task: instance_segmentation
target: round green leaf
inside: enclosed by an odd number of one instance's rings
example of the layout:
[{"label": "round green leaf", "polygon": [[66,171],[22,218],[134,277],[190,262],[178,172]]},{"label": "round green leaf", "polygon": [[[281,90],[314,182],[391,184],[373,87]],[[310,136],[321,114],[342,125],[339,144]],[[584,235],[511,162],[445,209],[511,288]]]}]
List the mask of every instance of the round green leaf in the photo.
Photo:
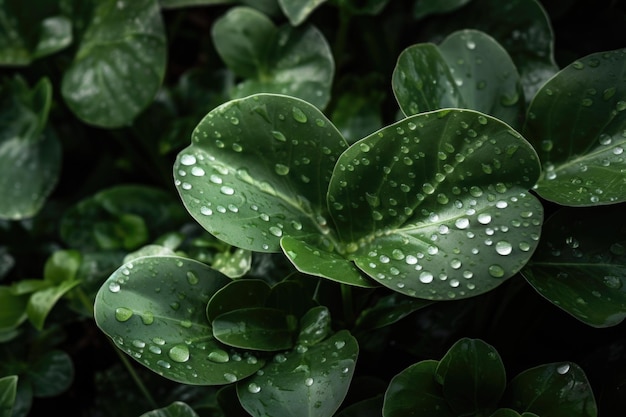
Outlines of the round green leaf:
[{"label": "round green leaf", "polygon": [[626,157],[623,152],[626,147],[626,88],[621,77],[626,68],[626,49],[591,54],[567,66],[541,88],[529,106],[527,119],[523,131],[538,151],[544,171],[537,185],[537,193],[544,198],[567,206],[585,206],[616,203],[626,201]]},{"label": "round green leaf", "polygon": [[252,279],[246,279],[231,282],[226,285],[215,293],[208,302],[206,309],[207,318],[211,322],[216,319],[219,315],[239,309],[251,307],[260,307],[264,306],[271,290],[270,286],[262,280]]},{"label": "round green leaf", "polygon": [[522,372],[518,375],[508,384],[503,403],[518,411],[533,413],[540,416],[563,417],[596,417],[598,413],[592,389],[583,370],[576,364],[569,362],[561,362],[542,365]]},{"label": "round green leaf", "polygon": [[626,318],[626,234],[623,227],[623,207],[565,208],[558,211],[543,225],[542,237],[537,250],[522,272],[527,281],[544,297],[582,322],[595,327],[607,327],[617,325]]},{"label": "round green leaf", "polygon": [[292,25],[297,26],[307,19],[308,16],[318,7],[327,0],[277,0],[280,6]]},{"label": "round green leaf", "polygon": [[322,33],[313,26],[308,25],[295,28],[289,25],[277,28],[269,18],[260,12],[248,7],[236,7],[217,20],[212,30],[212,36],[216,49],[228,67],[246,79],[236,86],[232,94],[233,98],[242,98],[259,92],[284,94],[300,98],[323,110],[330,98],[330,90],[334,74],[334,61],[330,47]]},{"label": "round green leaf", "polygon": [[528,192],[539,176],[539,164],[535,151],[518,133],[499,120],[474,111],[455,109],[415,115],[387,127],[357,142],[342,154],[337,163],[329,188],[329,207],[342,243],[339,249],[346,258],[352,259],[361,270],[381,284],[410,296],[429,299],[445,299],[469,297],[491,290],[519,271],[528,260],[537,245],[543,214],[541,203]]},{"label": "round green leaf", "polygon": [[86,123],[107,128],[114,128],[130,124],[136,116],[150,104],[161,85],[164,76],[166,63],[166,46],[165,31],[157,0],[135,0],[131,1],[103,0],[98,3],[91,22],[84,34],[73,62],[63,76],[61,92],[65,101],[74,114]]},{"label": "round green leaf", "polygon": [[292,351],[276,354],[271,362],[267,363],[262,372],[237,384],[237,392],[241,403],[248,413],[255,417],[274,416],[325,417],[332,416],[341,404],[346,394],[352,378],[358,353],[358,346],[356,341],[346,330],[342,330],[323,342],[310,347],[299,345]]},{"label": "round green leaf", "polygon": [[455,343],[442,358],[435,371],[435,377],[442,386],[443,395],[447,402],[457,415],[482,414],[495,408],[506,387],[506,378],[505,369],[501,359],[494,347],[479,339],[463,338]]},{"label": "round green leaf", "polygon": [[261,94],[228,102],[211,111],[200,123],[193,133],[192,144],[180,152],[174,165],[175,183],[186,208],[202,227],[218,238],[234,246],[258,252],[276,252],[280,250],[279,242],[282,236],[302,237],[330,233],[330,226],[327,222],[326,191],[337,157],[348,145],[337,130],[316,107],[299,99],[280,95]]},{"label": "round green leaf", "polygon": [[288,349],[293,347],[297,326],[296,318],[279,309],[263,307],[249,307],[226,312],[216,317],[212,322],[213,334],[217,340],[227,345],[239,348],[267,351],[276,351]]},{"label": "round green leaf", "polygon": [[4,127],[0,133],[0,205],[0,219],[16,220],[33,217],[39,212],[57,183],[61,167],[62,151],[60,143],[52,130],[46,127],[52,94],[52,86],[48,78],[42,78],[31,90],[21,78],[16,78],[5,81],[0,91],[2,95],[0,102],[0,124]]},{"label": "round green leaf", "polygon": [[521,113],[524,102],[518,98],[522,94],[520,81],[516,67],[506,51],[491,36],[476,30],[464,30],[456,32],[449,36],[438,46],[429,43],[413,45],[401,53],[393,73],[392,84],[396,98],[403,112],[408,115],[449,107],[468,108],[492,115],[509,124],[515,126]]},{"label": "round green leaf", "polygon": [[231,383],[251,375],[263,366],[263,361],[248,352],[243,354],[220,343],[213,336],[211,326],[205,315],[205,307],[211,296],[230,281],[227,277],[203,264],[186,258],[170,256],[140,258],[123,265],[110,276],[97,294],[94,307],[94,317],[98,326],[120,349],[151,370],[169,379],[186,384],[201,385],[217,385]]},{"label": "round green leaf", "polygon": [[443,396],[442,388],[435,380],[435,371],[439,362],[432,360],[425,360],[410,366],[395,376],[391,381],[385,393],[384,402],[382,412],[383,417],[400,417],[426,415],[436,417],[450,417],[458,415],[451,410]]}]

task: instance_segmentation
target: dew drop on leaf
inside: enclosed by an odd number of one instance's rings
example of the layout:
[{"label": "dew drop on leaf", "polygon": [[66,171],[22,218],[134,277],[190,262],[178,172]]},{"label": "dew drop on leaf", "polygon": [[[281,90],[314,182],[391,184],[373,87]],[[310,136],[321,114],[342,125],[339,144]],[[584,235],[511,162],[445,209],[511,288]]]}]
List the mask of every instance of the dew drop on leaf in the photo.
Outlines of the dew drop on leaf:
[{"label": "dew drop on leaf", "polygon": [[120,322],[124,322],[129,320],[133,315],[133,311],[127,308],[124,307],[120,307],[115,310],[115,318]]},{"label": "dew drop on leaf", "polygon": [[557,368],[557,373],[561,375],[565,375],[570,369],[570,365],[568,364],[564,364],[558,367]]},{"label": "dew drop on leaf", "polygon": [[512,251],[512,246],[509,242],[505,241],[499,241],[498,243],[497,241],[495,248],[497,253],[501,255],[509,255]]},{"label": "dew drop on leaf", "polygon": [[168,352],[168,356],[174,361],[179,363],[183,363],[188,361],[190,357],[190,353],[188,347],[185,345],[180,344],[172,347]]},{"label": "dew drop on leaf", "polygon": [[488,271],[491,276],[495,278],[500,278],[504,276],[504,270],[500,265],[494,264],[489,266]]},{"label": "dew drop on leaf", "polygon": [[218,349],[211,351],[207,356],[210,361],[218,363],[225,363],[229,361],[230,359],[229,355],[226,351],[219,349]]},{"label": "dew drop on leaf", "polygon": [[299,108],[294,106],[292,109],[292,115],[294,119],[295,120],[300,123],[305,123],[309,120],[308,119],[304,112]]},{"label": "dew drop on leaf", "polygon": [[250,383],[248,386],[248,391],[253,394],[259,393],[261,391],[261,387],[258,384],[254,383]]}]

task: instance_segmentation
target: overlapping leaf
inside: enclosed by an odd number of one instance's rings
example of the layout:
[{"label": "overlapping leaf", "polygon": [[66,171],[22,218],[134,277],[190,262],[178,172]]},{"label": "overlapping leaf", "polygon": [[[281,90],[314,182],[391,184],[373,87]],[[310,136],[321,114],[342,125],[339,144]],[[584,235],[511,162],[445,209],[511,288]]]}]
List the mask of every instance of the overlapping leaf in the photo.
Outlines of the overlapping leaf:
[{"label": "overlapping leaf", "polygon": [[568,206],[588,206],[626,201],[626,95],[626,87],[623,82],[623,75],[626,70],[626,49],[591,54],[570,64],[543,86],[530,104],[523,132],[538,150],[544,171],[537,188],[537,193],[544,198]]}]

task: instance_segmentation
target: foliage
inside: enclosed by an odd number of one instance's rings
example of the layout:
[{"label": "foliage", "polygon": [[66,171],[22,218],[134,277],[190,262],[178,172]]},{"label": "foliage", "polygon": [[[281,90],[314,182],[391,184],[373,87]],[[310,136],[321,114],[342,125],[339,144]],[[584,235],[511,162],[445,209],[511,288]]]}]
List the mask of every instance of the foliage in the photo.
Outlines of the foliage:
[{"label": "foliage", "polygon": [[622,213],[626,198],[626,50],[612,36],[589,35],[584,48],[564,24],[579,14],[621,34],[626,11],[619,4],[588,6],[571,1],[417,0],[132,0],[4,0],[0,2],[0,64],[5,71],[0,86],[0,415],[21,417],[57,411],[72,415],[289,416],[595,416],[626,409],[619,392],[626,379],[623,331],[626,314],[626,230]]}]

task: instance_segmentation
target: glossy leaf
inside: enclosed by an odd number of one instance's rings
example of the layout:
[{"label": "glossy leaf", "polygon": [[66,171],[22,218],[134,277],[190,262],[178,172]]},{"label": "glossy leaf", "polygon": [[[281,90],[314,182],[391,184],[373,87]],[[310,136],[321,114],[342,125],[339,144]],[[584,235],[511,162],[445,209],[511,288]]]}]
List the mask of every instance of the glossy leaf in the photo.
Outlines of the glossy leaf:
[{"label": "glossy leaf", "polygon": [[331,334],[331,320],[330,313],[327,307],[323,306],[318,306],[309,310],[300,320],[300,331],[297,340],[297,344],[304,346],[312,346],[326,339]]},{"label": "glossy leaf", "polygon": [[149,105],[160,87],[164,77],[166,62],[166,46],[165,31],[157,0],[136,0],[130,1],[107,0],[98,2],[91,21],[81,40],[78,50],[71,65],[64,74],[61,87],[61,92],[66,103],[76,116],[86,123],[101,127],[112,128],[129,125],[137,115]]},{"label": "glossy leaf", "polygon": [[401,417],[426,415],[436,417],[452,417],[457,415],[450,408],[445,400],[442,388],[435,379],[435,372],[439,362],[432,360],[425,360],[410,366],[392,378],[385,394],[382,412],[383,417]]},{"label": "glossy leaf", "polygon": [[3,29],[0,33],[0,65],[13,66],[23,66],[28,65],[34,60],[52,54],[65,48],[72,43],[72,22],[67,17],[60,15],[57,2],[45,1],[35,1],[25,2],[21,0],[4,0],[0,9],[0,19],[3,23]]},{"label": "glossy leaf", "polygon": [[544,171],[537,185],[537,193],[543,198],[568,206],[586,206],[615,203],[626,201],[626,161],[624,153],[626,146],[626,89],[620,77],[626,68],[626,49],[591,54],[570,64],[542,87],[529,106],[524,133],[538,150]]},{"label": "glossy leaf", "polygon": [[179,401],[175,401],[166,407],[150,411],[141,415],[140,417],[199,417],[192,407],[183,402]]},{"label": "glossy leaf", "polygon": [[211,296],[230,281],[227,277],[203,264],[186,258],[161,256],[140,258],[121,267],[110,276],[97,294],[94,312],[96,323],[104,333],[108,335],[120,349],[153,371],[169,379],[183,383],[197,385],[218,385],[231,383],[251,375],[263,366],[263,361],[248,353],[237,352],[218,342],[213,336],[211,327],[205,313],[205,307]]},{"label": "glossy leaf", "polygon": [[243,276],[250,270],[252,261],[252,255],[250,251],[239,248],[235,248],[232,252],[228,251],[216,253],[211,266],[222,273],[231,278],[238,278]]},{"label": "glossy leaf", "polygon": [[29,297],[28,295],[23,295],[15,294],[11,287],[5,286],[0,286],[0,303],[3,307],[0,311],[0,331],[7,331],[16,328],[27,319],[26,309]]},{"label": "glossy leaf", "polygon": [[479,339],[463,338],[455,343],[444,356],[436,367],[435,378],[442,386],[443,396],[447,402],[457,415],[480,414],[495,408],[506,388],[506,378],[505,369],[501,359],[494,347]]},{"label": "glossy leaf", "polygon": [[277,0],[280,6],[292,25],[297,26],[307,19],[308,16],[318,7],[327,0]]},{"label": "glossy leaf", "polygon": [[216,319],[219,315],[239,309],[251,307],[260,307],[264,306],[271,290],[270,286],[262,280],[252,279],[245,279],[231,282],[220,289],[212,296],[207,305],[206,310],[207,319],[211,322]]},{"label": "glossy leaf", "polygon": [[618,206],[612,207],[580,208],[565,208],[558,211],[544,223],[542,237],[537,250],[522,272],[527,281],[543,296],[555,305],[587,324],[596,327],[605,327],[617,325],[626,318],[626,224],[623,219],[623,208]]},{"label": "glossy leaf", "polygon": [[265,366],[262,374],[257,374],[237,384],[237,392],[241,403],[248,413],[256,417],[269,416],[326,417],[334,414],[341,404],[347,392],[353,374],[358,353],[357,341],[344,329],[322,342],[310,347],[299,346],[294,350],[275,355],[274,359]]},{"label": "glossy leaf", "polygon": [[0,378],[0,417],[11,417],[13,408],[15,402],[18,379],[18,375],[8,375]]},{"label": "glossy leaf", "polygon": [[513,126],[517,126],[524,102],[519,99],[522,93],[519,76],[513,62],[506,51],[491,36],[476,30],[464,30],[453,33],[437,46],[431,43],[416,44],[404,50],[400,55],[393,74],[392,85],[398,102],[404,114],[409,115],[450,107],[467,108],[489,114]]},{"label": "glossy leaf", "polygon": [[321,32],[311,25],[295,28],[288,25],[277,28],[267,16],[249,7],[237,7],[231,9],[212,26],[212,36],[216,49],[228,67],[245,79],[232,91],[232,98],[241,98],[258,93],[279,93],[301,98],[323,110],[330,98],[330,90],[334,73],[334,61],[329,45]]},{"label": "glossy leaf", "polygon": [[38,213],[57,184],[61,166],[61,147],[53,131],[47,127],[48,115],[51,103],[52,86],[48,78],[43,78],[31,89],[22,78],[5,79],[1,89],[2,95],[0,102],[0,124],[4,127],[0,133],[0,195],[0,219],[18,220],[32,217]]},{"label": "glossy leaf", "polygon": [[539,175],[538,159],[534,150],[519,134],[497,119],[470,110],[443,110],[409,117],[361,140],[353,145],[339,157],[329,188],[329,205],[346,258],[352,259],[361,270],[384,286],[410,296],[428,299],[445,299],[469,297],[491,290],[520,270],[530,257],[537,244],[543,213],[540,202],[528,192]]},{"label": "glossy leaf", "polygon": [[450,12],[460,8],[472,0],[417,0],[413,9],[413,14],[416,19],[420,19],[433,14],[442,14]]},{"label": "glossy leaf", "polygon": [[214,338],[227,345],[239,348],[266,351],[277,351],[293,348],[297,325],[297,319],[282,310],[264,307],[250,307],[229,311],[219,315],[211,322]]},{"label": "glossy leaf", "polygon": [[174,165],[175,183],[185,206],[196,221],[213,235],[234,246],[258,252],[276,252],[280,250],[279,242],[282,236],[304,237],[329,231],[326,197],[327,186],[337,157],[347,146],[345,140],[320,111],[310,104],[295,98],[279,95],[262,94],[228,102],[211,111],[199,124],[192,137],[192,144],[180,152]]},{"label": "glossy leaf", "polygon": [[41,330],[43,329],[45,319],[56,304],[66,293],[80,284],[80,281],[76,280],[69,280],[60,283],[60,284],[36,291],[30,296],[26,311],[30,321],[36,329]]},{"label": "glossy leaf", "polygon": [[61,237],[68,246],[82,250],[119,249],[133,250],[162,234],[178,226],[188,218],[175,196],[155,187],[140,185],[125,184],[102,189],[95,194],[80,201],[69,209],[63,216],[60,227]]},{"label": "glossy leaf", "polygon": [[594,417],[598,415],[594,396],[584,371],[576,364],[569,362],[561,362],[542,365],[522,372],[510,381],[503,401],[512,408],[521,412],[529,412],[540,416],[563,417]]},{"label": "glossy leaf", "polygon": [[412,313],[418,310],[433,304],[433,301],[408,297],[398,293],[393,293],[379,299],[373,307],[361,311],[356,323],[356,328],[362,331],[366,331],[381,328],[392,324],[402,319]]}]

